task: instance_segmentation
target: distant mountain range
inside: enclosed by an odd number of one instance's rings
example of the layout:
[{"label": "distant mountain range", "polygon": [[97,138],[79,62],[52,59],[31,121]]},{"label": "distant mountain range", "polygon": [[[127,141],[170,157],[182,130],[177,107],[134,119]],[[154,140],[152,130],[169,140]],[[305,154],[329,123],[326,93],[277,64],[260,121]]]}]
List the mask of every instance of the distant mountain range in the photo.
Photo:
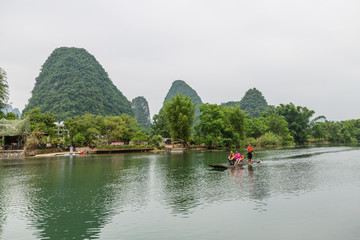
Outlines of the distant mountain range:
[{"label": "distant mountain range", "polygon": [[6,104],[5,108],[1,109],[1,110],[5,115],[10,112],[11,112],[18,116],[18,117],[22,117],[20,116],[22,115],[19,109],[17,108],[13,108],[10,104]]},{"label": "distant mountain range", "polygon": [[[33,108],[39,108],[43,112],[50,112],[56,115],[59,121],[71,117],[83,115],[87,113],[104,116],[109,115],[120,115],[124,113],[134,116],[137,120],[145,129],[149,129],[151,124],[149,108],[147,100],[143,97],[136,97],[131,103],[113,83],[106,72],[95,57],[82,48],[75,48],[61,47],[54,50],[43,65],[40,73],[35,82],[31,97],[23,112],[26,112]],[[221,104],[224,106],[235,106],[239,105],[242,110],[253,117],[258,117],[262,111],[266,109],[267,103],[261,92],[254,88],[248,90],[243,98],[239,101],[233,101]],[[164,99],[164,102],[172,100],[170,99],[180,93],[191,98],[193,102],[197,104],[195,113],[197,121],[200,113],[199,108],[203,103],[200,97],[195,90],[182,80],[176,80],[172,84],[167,94]],[[14,109],[10,106],[3,110],[3,112],[11,111],[18,115],[22,115],[18,109]]]}]

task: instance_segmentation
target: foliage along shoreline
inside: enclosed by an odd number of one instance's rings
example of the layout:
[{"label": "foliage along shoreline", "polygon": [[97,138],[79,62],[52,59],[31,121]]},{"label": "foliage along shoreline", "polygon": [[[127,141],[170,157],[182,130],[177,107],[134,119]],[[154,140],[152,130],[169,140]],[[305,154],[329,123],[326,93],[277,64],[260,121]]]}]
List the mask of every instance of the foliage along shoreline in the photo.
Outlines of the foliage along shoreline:
[{"label": "foliage along shoreline", "polygon": [[[324,115],[310,120],[315,112],[306,108],[292,104],[281,104],[277,107],[269,106],[257,117],[252,117],[242,111],[238,105],[232,106],[227,106],[205,103],[199,107],[200,113],[198,122],[195,123],[195,104],[189,97],[178,94],[165,103],[159,113],[154,115],[153,123],[149,129],[144,128],[137,122],[135,118],[127,114],[122,114],[118,116],[105,116],[89,114],[68,118],[65,122],[63,132],[59,132],[59,128],[55,125],[56,115],[47,112],[42,113],[39,108],[35,108],[24,114],[23,118],[30,117],[31,134],[27,137],[25,148],[30,149],[40,148],[49,145],[57,147],[62,146],[85,146],[93,148],[106,149],[116,148],[110,144],[114,142],[122,142],[123,146],[117,148],[129,148],[130,143],[137,146],[151,146],[161,150],[164,138],[181,139],[185,148],[192,149],[198,147],[205,149],[243,148],[250,143],[259,148],[269,147],[273,148],[309,144],[357,143],[360,139],[360,119],[337,122],[327,121]],[[7,119],[16,119],[16,115],[9,114],[3,117]]]},{"label": "foliage along shoreline", "polygon": [[292,104],[281,104],[277,107],[269,106],[257,117],[252,117],[244,113],[239,106],[229,107],[206,103],[200,106],[199,121],[194,125],[196,103],[193,103],[189,97],[178,94],[169,101],[165,102],[164,107],[154,118],[154,122],[149,131],[139,128],[136,124],[136,120],[126,115],[121,116],[128,120],[122,122],[120,117],[105,117],[86,115],[68,120],[65,124],[69,130],[69,140],[75,143],[88,145],[101,143],[96,136],[102,136],[102,143],[107,141],[142,142],[146,142],[159,148],[163,138],[181,139],[185,146],[201,146],[209,149],[243,147],[249,143],[258,147],[275,146],[292,146],[319,142],[340,143],[349,143],[360,142],[360,120],[352,120],[340,122],[327,121],[323,116],[310,120],[315,112],[306,108]]},{"label": "foliage along shoreline", "polygon": [[[138,145],[148,144],[161,148],[164,139],[170,138],[183,143],[184,147],[197,146],[210,149],[223,148],[243,147],[250,143],[257,147],[266,146],[291,146],[317,142],[342,143],[354,143],[360,141],[360,119],[337,122],[329,121],[323,116],[314,117],[315,112],[305,107],[297,106],[292,103],[275,106],[269,105],[260,91],[255,88],[248,90],[240,101],[235,101],[219,104],[203,103],[197,92],[182,80],[175,80],[165,98],[163,107],[154,116],[151,124],[147,116],[142,116],[142,112],[149,114],[147,100],[142,97],[135,98],[131,104],[113,84],[105,71],[95,58],[84,49],[62,47],[54,50],[44,64],[35,84],[32,97],[25,109],[23,118],[30,117],[31,134],[25,138],[27,149],[41,148],[45,146],[109,146],[113,142],[121,142],[125,145],[133,144]],[[0,107],[5,105],[9,95],[6,72],[0,68]],[[19,119],[16,115],[12,113],[4,114],[0,112],[0,118],[11,120]],[[59,119],[63,119],[65,128],[60,131],[59,127],[54,124]],[[3,136],[2,145],[6,142]],[[56,98],[52,97],[55,93]]]}]

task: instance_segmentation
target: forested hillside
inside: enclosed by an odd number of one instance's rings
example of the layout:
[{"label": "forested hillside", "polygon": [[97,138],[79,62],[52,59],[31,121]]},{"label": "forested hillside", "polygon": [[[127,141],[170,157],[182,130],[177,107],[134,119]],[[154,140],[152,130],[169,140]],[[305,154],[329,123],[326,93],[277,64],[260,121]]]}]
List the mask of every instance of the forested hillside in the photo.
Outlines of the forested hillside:
[{"label": "forested hillside", "polygon": [[240,103],[240,107],[245,113],[250,115],[253,117],[259,117],[262,112],[268,107],[268,104],[261,92],[255,88],[251,89],[249,89],[239,103]]},{"label": "forested hillside", "polygon": [[245,94],[241,101],[231,101],[224,103],[220,104],[223,106],[230,107],[240,106],[241,110],[245,111],[244,112],[252,117],[259,117],[261,113],[265,111],[265,110],[268,106],[268,104],[261,92],[255,88],[251,89],[249,89]]},{"label": "forested hillside", "polygon": [[201,99],[198,95],[196,91],[189,86],[185,81],[181,80],[177,80],[173,82],[171,87],[168,92],[164,100],[164,104],[167,101],[171,101],[171,98],[176,96],[178,94],[182,94],[183,96],[187,96],[191,98],[193,103],[196,103],[195,116],[197,122],[198,118],[198,117],[200,113],[199,108],[203,103]]},{"label": "forested hillside", "polygon": [[136,119],[140,125],[141,126],[147,130],[151,128],[150,113],[149,106],[147,101],[144,97],[140,96],[132,100],[132,104],[131,105]]},{"label": "forested hillside", "polygon": [[42,67],[40,74],[36,79],[35,85],[28,103],[23,112],[26,112],[34,108],[40,108],[41,112],[49,112],[57,115],[57,120],[64,120],[69,117],[79,116],[88,113],[99,115],[120,115],[123,113],[133,115],[130,102],[117,88],[112,82],[103,68],[95,58],[84,49],[80,48],[74,48],[62,47],[54,50]]}]

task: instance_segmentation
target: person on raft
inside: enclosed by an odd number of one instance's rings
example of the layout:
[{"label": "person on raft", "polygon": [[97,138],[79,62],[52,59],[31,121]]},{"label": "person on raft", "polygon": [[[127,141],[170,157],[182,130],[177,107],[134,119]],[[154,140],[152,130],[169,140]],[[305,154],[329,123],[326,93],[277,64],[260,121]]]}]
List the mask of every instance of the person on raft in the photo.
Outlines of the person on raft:
[{"label": "person on raft", "polygon": [[234,164],[236,160],[235,155],[233,151],[231,151],[229,156],[228,159],[230,165],[234,165]]},{"label": "person on raft", "polygon": [[237,151],[236,150],[235,158],[236,160],[234,165],[237,166],[240,162],[241,161],[242,161],[244,157]]},{"label": "person on raft", "polygon": [[247,148],[247,152],[248,164],[251,164],[252,156],[253,153],[255,153],[251,144],[251,142]]}]

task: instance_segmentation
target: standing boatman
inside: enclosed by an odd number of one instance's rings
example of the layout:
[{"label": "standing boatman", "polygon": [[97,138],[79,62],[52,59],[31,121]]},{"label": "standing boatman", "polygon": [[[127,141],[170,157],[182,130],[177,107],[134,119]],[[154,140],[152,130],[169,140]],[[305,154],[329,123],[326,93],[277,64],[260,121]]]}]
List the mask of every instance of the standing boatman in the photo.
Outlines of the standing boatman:
[{"label": "standing boatman", "polygon": [[252,155],[254,151],[253,152],[253,148],[251,144],[251,142],[247,148],[247,152],[248,164],[251,164],[252,156]]}]

